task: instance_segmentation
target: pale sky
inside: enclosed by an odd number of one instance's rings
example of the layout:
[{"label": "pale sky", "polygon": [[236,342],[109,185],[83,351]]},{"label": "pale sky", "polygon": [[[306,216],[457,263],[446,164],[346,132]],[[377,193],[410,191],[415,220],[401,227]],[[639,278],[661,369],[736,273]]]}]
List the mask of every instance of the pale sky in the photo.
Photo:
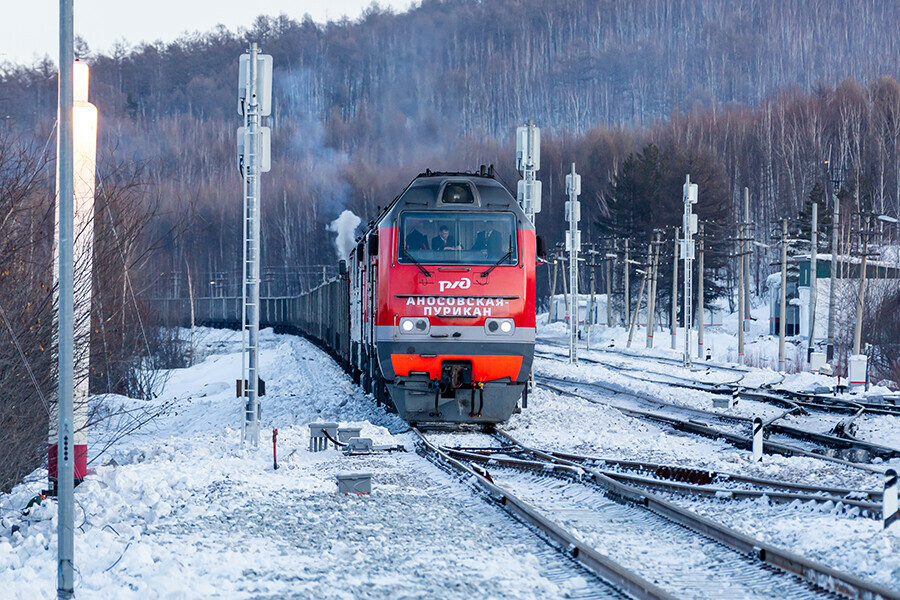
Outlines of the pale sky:
[{"label": "pale sky", "polygon": [[[239,26],[249,27],[255,17],[261,14],[276,15],[283,13],[299,21],[308,12],[315,21],[339,20],[344,15],[355,20],[373,0],[245,0],[241,2],[233,0],[75,0],[75,33],[86,40],[92,51],[108,52],[115,41],[123,40],[133,47],[143,41],[150,42],[158,40],[170,41],[187,31],[206,31],[221,23],[234,32]],[[55,64],[58,57],[58,31],[59,3],[46,0],[3,0],[0,12],[0,63],[5,61],[29,65],[47,54]],[[412,0],[379,0],[379,6],[393,8],[396,13],[408,10]]]}]

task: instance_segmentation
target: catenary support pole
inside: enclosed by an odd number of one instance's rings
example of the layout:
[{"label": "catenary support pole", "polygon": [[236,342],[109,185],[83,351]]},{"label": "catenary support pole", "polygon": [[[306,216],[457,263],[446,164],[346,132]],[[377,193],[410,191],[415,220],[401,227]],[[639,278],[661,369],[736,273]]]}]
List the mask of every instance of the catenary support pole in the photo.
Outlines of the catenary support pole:
[{"label": "catenary support pole", "polygon": [[612,292],[612,285],[613,263],[615,259],[615,254],[607,252],[606,255],[606,285],[607,307],[607,327],[608,329],[613,327]]},{"label": "catenary support pole", "polygon": [[556,255],[553,260],[552,279],[550,285],[551,290],[550,293],[550,307],[548,317],[548,324],[554,321],[556,316],[556,302],[555,298],[557,275],[559,263],[559,259]]},{"label": "catenary support pole", "polygon": [[863,244],[860,275],[860,280],[854,338],[853,355],[859,355],[861,350],[861,340],[862,324],[864,311],[865,293],[867,270],[868,246],[870,222],[870,215],[866,215],[864,229],[862,232]]},{"label": "catenary support pole", "polygon": [[672,287],[671,310],[671,349],[675,351],[677,344],[677,326],[678,322],[677,315],[678,283],[679,242],[679,234],[681,229],[676,227],[673,242],[673,276]]},{"label": "catenary support pole", "polygon": [[626,327],[630,327],[631,310],[630,287],[630,271],[631,267],[630,262],[630,257],[629,240],[627,237],[624,242],[625,243],[624,254],[624,292],[623,296],[624,316],[624,322]]},{"label": "catenary support pole", "polygon": [[698,358],[703,360],[704,342],[704,312],[705,308],[704,291],[704,223],[699,224],[699,245],[698,268],[698,313],[697,317],[698,321]]},{"label": "catenary support pole", "polygon": [[651,276],[649,284],[650,292],[649,290],[648,308],[646,346],[648,348],[653,348],[653,338],[655,323],[655,305],[658,276],[660,237],[660,233],[656,232],[653,244],[653,255],[651,271]]},{"label": "catenary support pole", "polygon": [[815,331],[817,288],[817,256],[818,234],[818,203],[813,201],[812,206],[811,237],[810,264],[810,274],[809,285],[810,289],[809,310],[809,330],[808,341],[807,362],[809,362],[815,347]]},{"label": "catenary support pole", "polygon": [[[745,334],[749,333],[751,320],[750,275],[750,257],[752,246],[752,242],[748,242],[746,254],[742,258],[744,269],[744,281],[743,285],[744,291],[743,328]],[[744,211],[745,235],[741,237],[752,238],[752,226],[750,216],[750,202],[749,187],[744,187]]]},{"label": "catenary support pole", "polygon": [[829,305],[826,359],[830,362],[834,356],[834,340],[836,282],[840,263],[838,253],[838,243],[840,227],[840,201],[838,195],[839,180],[833,178],[832,182],[833,186],[832,199],[833,204],[831,250],[830,276],[829,287]]},{"label": "catenary support pole", "polygon": [[[649,259],[648,260],[648,265],[644,270],[639,291],[639,295],[636,303],[634,307],[634,311],[631,317],[631,321],[626,348],[630,348],[632,343],[634,331],[635,331],[639,318],[639,311],[645,287],[649,277]],[[648,257],[649,257],[652,246],[648,250]]]},{"label": "catenary support pole", "polygon": [[780,306],[779,321],[779,352],[778,356],[779,364],[779,371],[782,373],[786,372],[785,365],[785,348],[786,326],[786,297],[787,275],[787,238],[788,224],[786,219],[782,219],[782,247],[781,270]]},{"label": "catenary support pole", "polygon": [[[738,305],[738,364],[743,365],[745,351],[744,347],[745,337],[745,325],[746,321],[743,312],[745,290],[744,285],[745,274],[744,271],[744,259],[745,247],[744,243],[745,237],[745,227],[742,222],[738,227],[738,260],[739,264]],[[745,188],[745,195],[747,192],[747,188]]]},{"label": "catenary support pole", "polygon": [[577,199],[581,192],[580,181],[580,175],[575,172],[575,163],[572,163],[571,171],[566,177],[566,189],[569,199],[566,205],[569,228],[567,236],[567,242],[569,258],[571,304],[569,335],[570,333],[569,358],[571,363],[577,364],[577,352],[576,339],[578,335],[580,306],[578,290],[578,265],[581,233],[578,224],[580,220],[580,203]]},{"label": "catenary support pole", "polygon": [[[683,187],[683,239],[681,247],[684,263],[684,296],[683,313],[685,334],[684,335],[683,365],[689,368],[692,364],[691,344],[693,321],[693,268],[692,263],[695,253],[693,236],[697,231],[697,215],[693,213],[693,205],[697,203],[699,192],[698,185],[690,182],[690,174],[685,177],[685,183]],[[677,261],[678,247],[676,246],[676,265],[675,272],[677,275]],[[677,290],[676,286],[673,290]]]},{"label": "catenary support pole", "polygon": [[58,267],[59,271],[58,336],[58,537],[57,596],[60,600],[74,597],[74,464],[75,460],[74,435],[74,322],[74,133],[73,129],[74,97],[74,35],[73,0],[61,0],[59,6],[59,147],[58,156],[59,198]]}]

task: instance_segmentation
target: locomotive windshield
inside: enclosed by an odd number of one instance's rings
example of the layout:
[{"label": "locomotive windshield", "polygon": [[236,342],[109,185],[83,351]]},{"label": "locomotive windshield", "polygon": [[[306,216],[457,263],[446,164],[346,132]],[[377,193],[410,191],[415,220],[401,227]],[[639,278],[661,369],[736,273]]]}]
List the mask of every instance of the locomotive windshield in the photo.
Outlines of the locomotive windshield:
[{"label": "locomotive windshield", "polygon": [[400,219],[398,261],[403,264],[456,265],[517,265],[516,220],[514,213],[455,212],[445,211],[402,212]]}]

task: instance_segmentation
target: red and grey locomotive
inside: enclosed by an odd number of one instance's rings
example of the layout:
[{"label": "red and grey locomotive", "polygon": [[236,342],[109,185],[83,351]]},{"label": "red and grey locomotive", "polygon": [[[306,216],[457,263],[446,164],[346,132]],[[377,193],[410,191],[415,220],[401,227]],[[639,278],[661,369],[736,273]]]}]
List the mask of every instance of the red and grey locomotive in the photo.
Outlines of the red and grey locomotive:
[{"label": "red and grey locomotive", "polygon": [[419,175],[373,223],[349,256],[349,364],[351,372],[378,401],[394,408],[409,422],[499,423],[507,420],[520,401],[526,402],[535,338],[535,272],[538,250],[534,228],[508,189],[482,168],[480,174],[426,173]]}]

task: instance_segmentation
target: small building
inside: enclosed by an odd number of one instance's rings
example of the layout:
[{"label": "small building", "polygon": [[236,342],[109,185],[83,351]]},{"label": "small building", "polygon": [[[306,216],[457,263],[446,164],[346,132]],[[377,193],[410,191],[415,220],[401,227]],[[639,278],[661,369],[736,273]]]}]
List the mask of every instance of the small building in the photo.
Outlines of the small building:
[{"label": "small building", "polygon": [[[796,282],[788,281],[788,291],[786,336],[799,335],[808,338],[810,325],[810,296],[811,264],[809,255],[796,257],[799,272]],[[832,267],[832,255],[820,253],[817,257],[816,284],[817,291],[816,302],[816,318],[815,337],[822,340],[827,336],[828,316]],[[866,276],[869,281],[900,279],[900,266],[876,260],[867,261]],[[770,333],[778,336],[778,320],[780,309],[780,273],[770,276],[770,280],[775,280],[770,286]],[[838,280],[859,280],[862,261],[857,257],[841,257],[836,270]]]}]

